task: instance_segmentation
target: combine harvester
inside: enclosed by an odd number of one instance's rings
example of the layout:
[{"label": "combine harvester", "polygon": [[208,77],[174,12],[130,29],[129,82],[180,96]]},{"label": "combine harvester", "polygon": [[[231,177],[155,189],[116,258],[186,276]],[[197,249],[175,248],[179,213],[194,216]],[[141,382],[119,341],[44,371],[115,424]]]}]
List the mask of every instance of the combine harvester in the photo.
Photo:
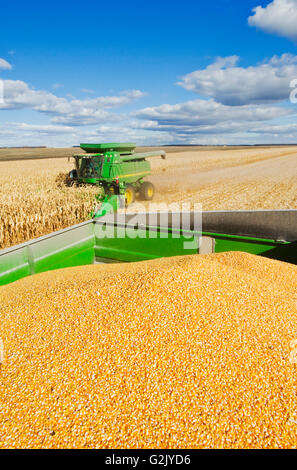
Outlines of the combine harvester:
[{"label": "combine harvester", "polygon": [[[127,188],[131,186],[135,192],[146,193],[143,178],[151,172],[149,163],[144,158],[160,155],[165,158],[164,152],[154,152],[147,154],[134,154],[132,144],[92,144],[80,146],[89,153],[75,156],[77,168],[69,175],[74,183],[96,184],[102,188],[98,198],[102,203],[100,208],[95,211],[91,220],[5,250],[0,251],[0,285],[4,285],[33,274],[66,267],[99,263],[131,262],[182,255],[217,253],[231,251],[241,251],[297,264],[297,210],[222,211],[214,212],[167,213],[163,212],[135,214],[117,212],[125,196],[127,204]],[[150,193],[145,199],[152,199]]]},{"label": "combine harvester", "polygon": [[164,151],[157,151],[146,153],[135,153],[136,144],[122,143],[109,143],[107,144],[81,144],[80,147],[87,153],[74,155],[75,163],[75,169],[70,172],[65,183],[71,185],[77,184],[80,185],[98,185],[99,193],[97,197],[98,202],[102,203],[101,211],[97,213],[97,217],[104,215],[109,211],[111,205],[114,212],[125,205],[128,206],[134,202],[137,193],[142,200],[149,201],[153,199],[155,191],[153,184],[143,179],[152,173],[150,163],[145,159],[158,156],[164,159],[166,156]]}]

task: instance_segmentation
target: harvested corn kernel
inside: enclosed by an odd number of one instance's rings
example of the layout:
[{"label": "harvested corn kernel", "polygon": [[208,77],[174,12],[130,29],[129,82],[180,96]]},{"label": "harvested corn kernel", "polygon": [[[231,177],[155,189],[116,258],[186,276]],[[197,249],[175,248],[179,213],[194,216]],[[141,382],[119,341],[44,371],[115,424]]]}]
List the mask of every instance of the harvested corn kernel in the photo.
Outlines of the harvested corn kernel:
[{"label": "harvested corn kernel", "polygon": [[217,255],[190,256],[119,265],[76,267],[37,275],[0,288],[0,337],[3,341],[5,359],[0,366],[0,448],[243,448],[297,447],[297,383],[296,364],[290,360],[291,346],[297,338],[297,266],[242,253],[226,253]]}]

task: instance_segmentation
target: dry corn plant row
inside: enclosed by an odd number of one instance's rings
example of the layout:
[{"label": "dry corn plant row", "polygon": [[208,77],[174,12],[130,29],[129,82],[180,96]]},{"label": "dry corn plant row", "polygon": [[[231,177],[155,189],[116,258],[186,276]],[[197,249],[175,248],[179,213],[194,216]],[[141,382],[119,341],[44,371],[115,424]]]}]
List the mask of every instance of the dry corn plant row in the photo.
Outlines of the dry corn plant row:
[{"label": "dry corn plant row", "polygon": [[90,212],[94,208],[96,189],[91,187],[85,188],[67,188],[61,184],[61,176],[59,181],[59,175],[67,173],[73,165],[66,160],[60,160],[32,161],[26,162],[0,163],[3,180],[0,190],[0,249],[14,245],[67,227],[86,220]]},{"label": "dry corn plant row", "polygon": [[14,205],[0,204],[1,217],[0,220],[0,247],[3,248],[29,240],[83,221],[87,220],[89,214],[95,205],[92,193],[88,198],[80,199],[75,195],[71,198],[61,199],[61,196],[51,192],[49,200],[38,200],[29,197],[26,205],[19,207]]},{"label": "dry corn plant row", "polygon": [[79,201],[78,205],[76,201],[59,201],[58,198],[50,204],[43,204],[39,207],[35,205],[33,210],[32,205],[29,206],[27,211],[0,205],[0,211],[9,214],[9,216],[1,218],[0,235],[0,245],[2,248],[21,243],[28,240],[53,232],[85,220],[87,220],[88,216],[94,205],[92,200],[84,202]]},{"label": "dry corn plant row", "polygon": [[120,265],[76,267],[37,275],[0,288],[0,334],[4,348],[4,360],[0,369],[0,448],[272,448],[297,448],[296,363],[297,315],[296,266],[242,253],[228,253],[216,255],[199,255]]}]

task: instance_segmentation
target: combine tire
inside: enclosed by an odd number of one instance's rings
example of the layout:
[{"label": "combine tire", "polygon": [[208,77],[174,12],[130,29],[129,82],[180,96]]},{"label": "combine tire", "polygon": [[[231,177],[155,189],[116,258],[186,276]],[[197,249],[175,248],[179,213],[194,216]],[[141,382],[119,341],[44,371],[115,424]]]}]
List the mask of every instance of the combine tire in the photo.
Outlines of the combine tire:
[{"label": "combine tire", "polygon": [[125,194],[125,203],[127,207],[135,201],[135,190],[133,186],[129,184],[127,184]]},{"label": "combine tire", "polygon": [[149,201],[153,199],[155,191],[155,189],[152,183],[148,182],[145,182],[141,185],[140,190],[140,197],[141,199]]},{"label": "combine tire", "polygon": [[70,187],[74,185],[77,181],[76,182],[77,176],[77,172],[76,170],[72,170],[66,177],[65,182],[66,186]]}]

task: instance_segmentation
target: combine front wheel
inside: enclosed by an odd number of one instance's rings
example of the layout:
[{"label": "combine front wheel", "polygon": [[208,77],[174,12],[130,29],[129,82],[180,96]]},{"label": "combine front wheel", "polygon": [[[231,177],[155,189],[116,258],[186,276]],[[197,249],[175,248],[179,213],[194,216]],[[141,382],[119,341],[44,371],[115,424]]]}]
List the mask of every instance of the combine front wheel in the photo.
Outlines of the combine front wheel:
[{"label": "combine front wheel", "polygon": [[155,191],[155,189],[152,183],[148,182],[145,182],[141,185],[140,190],[140,195],[141,199],[149,201],[153,199]]},{"label": "combine front wheel", "polygon": [[135,190],[133,186],[129,184],[127,184],[125,194],[125,201],[127,207],[135,201]]}]

